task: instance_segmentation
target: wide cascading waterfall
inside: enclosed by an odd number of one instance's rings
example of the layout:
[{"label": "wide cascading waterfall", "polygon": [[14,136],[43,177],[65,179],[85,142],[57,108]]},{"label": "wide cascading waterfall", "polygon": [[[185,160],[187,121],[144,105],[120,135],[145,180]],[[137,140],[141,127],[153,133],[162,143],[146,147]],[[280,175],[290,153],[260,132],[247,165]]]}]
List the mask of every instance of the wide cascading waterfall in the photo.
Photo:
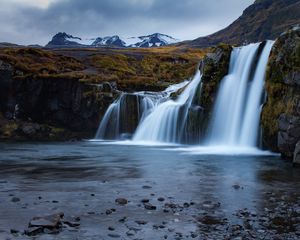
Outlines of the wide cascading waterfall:
[{"label": "wide cascading waterfall", "polygon": [[160,92],[150,92],[122,93],[118,99],[113,103],[110,106],[106,112],[99,126],[98,130],[96,134],[95,139],[110,140],[116,140],[129,139],[136,129],[139,123],[145,119],[147,115],[151,113],[154,108],[161,103],[168,100],[171,94],[177,91],[187,85],[189,81],[184,81],[184,82],[177,84],[172,85],[164,91]]},{"label": "wide cascading waterfall", "polygon": [[192,81],[191,81],[180,95],[176,101],[171,100],[171,99],[158,105],[141,123],[138,127],[136,133],[134,134],[133,141],[161,142],[172,143],[177,143],[181,142],[184,136],[184,129],[185,131],[188,115],[188,113],[193,101],[195,94],[201,83],[201,76],[200,71],[197,71]]},{"label": "wide cascading waterfall", "polygon": [[[269,56],[273,45],[273,41],[267,41],[264,45],[256,44],[252,44],[242,47],[234,48],[231,57],[229,73],[222,81],[220,86],[215,105],[209,131],[208,142],[209,145],[222,145],[254,147],[257,145],[257,140],[262,102],[262,97],[263,93],[266,68]],[[263,50],[260,53],[260,46],[263,46]]]}]

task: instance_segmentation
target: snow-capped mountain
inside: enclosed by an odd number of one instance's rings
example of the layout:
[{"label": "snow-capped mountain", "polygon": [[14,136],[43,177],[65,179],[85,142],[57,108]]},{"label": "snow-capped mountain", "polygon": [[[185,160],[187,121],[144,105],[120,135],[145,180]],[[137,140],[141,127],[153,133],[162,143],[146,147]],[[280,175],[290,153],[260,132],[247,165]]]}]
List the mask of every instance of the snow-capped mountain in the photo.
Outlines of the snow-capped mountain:
[{"label": "snow-capped mountain", "polygon": [[157,33],[150,35],[137,37],[123,38],[119,37],[118,35],[112,36],[93,38],[89,38],[85,39],[80,37],[76,37],[71,35],[64,32],[60,32],[54,36],[50,42],[45,47],[106,47],[104,46],[113,47],[123,47],[142,48],[157,47],[164,46],[178,42],[180,41],[168,35]]},{"label": "snow-capped mountain", "polygon": [[53,36],[53,37],[51,41],[46,45],[46,47],[50,47],[57,46],[57,47],[62,46],[81,46],[90,45],[93,41],[93,39],[81,39],[83,38],[73,36],[64,32],[60,32]]},{"label": "snow-capped mountain", "polygon": [[157,33],[153,33],[155,34],[145,36],[141,36],[137,38],[132,38],[138,40],[140,40],[135,43],[128,46],[133,47],[139,47],[143,48],[156,47],[165,46],[171,44],[173,44],[180,41],[168,35]]},{"label": "snow-capped mountain", "polygon": [[91,45],[95,47],[108,46],[122,47],[126,47],[126,43],[121,39],[120,38],[120,37],[116,35],[111,37],[106,37],[102,38],[100,37],[96,38],[94,42]]}]

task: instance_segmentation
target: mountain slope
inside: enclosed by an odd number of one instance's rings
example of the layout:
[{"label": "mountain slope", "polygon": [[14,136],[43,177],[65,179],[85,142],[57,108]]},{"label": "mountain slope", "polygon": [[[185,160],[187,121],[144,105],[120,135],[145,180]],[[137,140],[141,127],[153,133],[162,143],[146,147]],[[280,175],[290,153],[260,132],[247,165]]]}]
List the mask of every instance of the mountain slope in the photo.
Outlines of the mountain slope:
[{"label": "mountain slope", "polygon": [[256,42],[268,39],[276,39],[279,35],[290,27],[295,25],[300,24],[300,0],[256,0],[254,4],[248,7],[239,18],[226,28],[214,34],[196,39],[187,43],[187,45],[195,47],[205,47],[220,44],[218,43],[241,44],[249,42]]}]

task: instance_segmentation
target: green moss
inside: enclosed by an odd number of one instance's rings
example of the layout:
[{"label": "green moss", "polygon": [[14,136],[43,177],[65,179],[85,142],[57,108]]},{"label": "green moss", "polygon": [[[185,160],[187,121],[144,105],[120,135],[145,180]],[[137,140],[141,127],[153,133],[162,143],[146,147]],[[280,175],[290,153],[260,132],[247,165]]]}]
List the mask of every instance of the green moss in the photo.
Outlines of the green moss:
[{"label": "green moss", "polygon": [[268,94],[268,100],[263,109],[261,119],[261,123],[266,134],[271,137],[276,137],[278,132],[278,121],[280,114],[284,113],[288,115],[292,115],[296,108],[297,98],[298,98],[297,94],[298,94],[296,89],[291,88],[284,84],[276,82],[273,83],[267,82],[266,86],[266,90]]},{"label": "green moss", "polygon": [[89,59],[92,65],[97,68],[101,71],[114,71],[118,76],[122,76],[125,74],[133,75],[135,74],[135,70],[129,66],[128,61],[129,60],[126,56],[121,54],[116,54],[118,55],[95,55],[91,57]]},{"label": "green moss", "polygon": [[12,121],[9,122],[8,122],[3,126],[1,128],[1,135],[5,137],[3,138],[9,138],[13,136],[18,127],[18,124]]},{"label": "green moss", "polygon": [[297,116],[297,105],[300,100],[300,89],[292,78],[293,74],[292,73],[300,72],[300,39],[299,32],[290,31],[279,38],[274,45],[269,60],[266,76],[266,81],[267,101],[263,108],[261,116],[261,120],[263,132],[263,141],[265,146],[277,152],[277,138],[279,129],[278,122],[279,116],[284,113],[288,116]]}]

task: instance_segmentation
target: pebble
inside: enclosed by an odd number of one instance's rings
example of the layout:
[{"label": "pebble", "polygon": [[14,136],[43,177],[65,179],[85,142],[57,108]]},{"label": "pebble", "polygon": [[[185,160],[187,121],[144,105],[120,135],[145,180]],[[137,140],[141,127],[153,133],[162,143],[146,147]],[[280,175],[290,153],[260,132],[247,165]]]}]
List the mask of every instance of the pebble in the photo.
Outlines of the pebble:
[{"label": "pebble", "polygon": [[112,233],[108,234],[109,237],[114,238],[118,238],[122,237],[118,234],[110,234]]},{"label": "pebble", "polygon": [[107,210],[106,211],[106,215],[109,215],[113,213],[113,211],[109,209]]},{"label": "pebble", "polygon": [[20,200],[20,198],[16,197],[14,197],[10,200],[13,202],[19,202]]},{"label": "pebble", "polygon": [[119,220],[120,223],[124,223],[126,221],[127,217],[126,216],[120,219]]},{"label": "pebble", "polygon": [[120,205],[126,205],[128,202],[128,200],[124,198],[119,198],[115,200],[116,203]]},{"label": "pebble", "polygon": [[157,207],[149,203],[145,203],[144,205],[145,209],[150,210],[156,210],[157,208]]},{"label": "pebble", "polygon": [[11,229],[10,232],[11,234],[15,234],[19,233],[19,231],[15,229]]},{"label": "pebble", "polygon": [[126,235],[129,236],[134,236],[135,235],[135,231],[131,230],[130,230],[126,232]]},{"label": "pebble", "polygon": [[146,225],[147,223],[147,221],[141,220],[136,220],[135,222],[140,225]]}]

